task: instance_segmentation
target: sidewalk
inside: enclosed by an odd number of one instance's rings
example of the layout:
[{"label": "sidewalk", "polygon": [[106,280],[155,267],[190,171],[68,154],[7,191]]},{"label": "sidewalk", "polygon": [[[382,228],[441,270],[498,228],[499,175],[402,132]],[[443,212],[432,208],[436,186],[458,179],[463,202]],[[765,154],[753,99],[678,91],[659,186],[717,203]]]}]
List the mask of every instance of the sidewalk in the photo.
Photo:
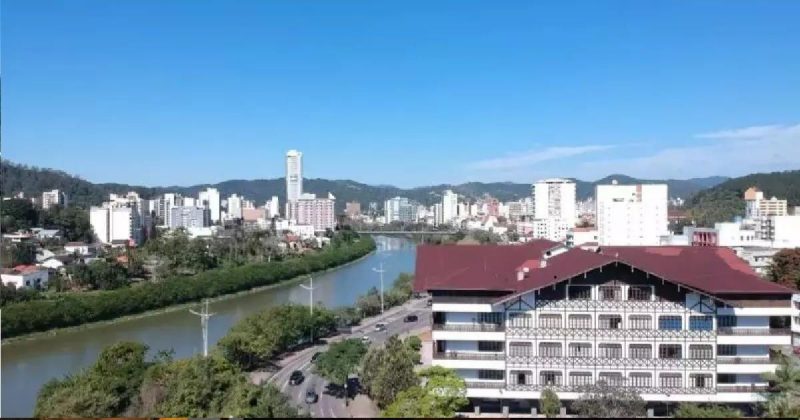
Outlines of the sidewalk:
[{"label": "sidewalk", "polygon": [[380,412],[373,402],[364,394],[359,394],[349,403],[348,410],[351,416],[351,417],[362,418],[376,418],[380,416]]}]

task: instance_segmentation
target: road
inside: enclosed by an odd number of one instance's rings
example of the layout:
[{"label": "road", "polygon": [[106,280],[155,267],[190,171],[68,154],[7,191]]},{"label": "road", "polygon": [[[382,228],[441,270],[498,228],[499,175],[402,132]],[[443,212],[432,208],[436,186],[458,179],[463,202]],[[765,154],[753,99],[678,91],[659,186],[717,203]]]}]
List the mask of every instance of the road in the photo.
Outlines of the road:
[{"label": "road", "polygon": [[[328,345],[318,345],[303,350],[285,361],[281,368],[269,378],[268,382],[273,383],[277,386],[299,407],[306,407],[313,417],[350,417],[350,413],[346,407],[343,399],[326,393],[327,381],[312,373],[311,357],[317,352],[324,352]],[[357,327],[349,334],[342,334],[329,338],[327,342],[335,342],[350,338],[360,338],[366,335],[370,338],[370,346],[382,346],[390,336],[406,333],[410,331],[430,328],[429,310],[426,306],[426,299],[413,299],[400,307],[390,309],[382,316],[370,318]],[[289,385],[289,377],[294,370],[301,370],[306,377],[300,385]],[[314,404],[305,404],[305,394],[308,389],[314,389],[319,396],[319,401]],[[418,322],[404,322],[405,315],[414,314],[418,316]],[[386,323],[386,330],[378,332],[374,330],[374,325],[381,322]]]}]

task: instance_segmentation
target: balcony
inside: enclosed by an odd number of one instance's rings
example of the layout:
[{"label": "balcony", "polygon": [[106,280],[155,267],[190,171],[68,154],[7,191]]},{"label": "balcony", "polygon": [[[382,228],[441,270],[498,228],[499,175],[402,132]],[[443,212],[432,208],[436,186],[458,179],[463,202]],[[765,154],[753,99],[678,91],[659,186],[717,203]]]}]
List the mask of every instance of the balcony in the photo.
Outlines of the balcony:
[{"label": "balcony", "polygon": [[467,332],[503,332],[505,329],[503,325],[490,323],[483,323],[481,324],[478,323],[474,324],[433,324],[432,329],[436,331],[444,331]]},{"label": "balcony", "polygon": [[433,304],[493,304],[496,300],[500,299],[500,296],[491,297],[483,296],[434,296],[431,298]]},{"label": "balcony", "polygon": [[466,388],[481,389],[502,389],[506,387],[505,382],[491,381],[465,381],[466,385]]},{"label": "balcony", "polygon": [[504,360],[505,358],[505,353],[479,352],[467,352],[449,351],[447,352],[436,352],[432,355],[434,359],[449,360]]},{"label": "balcony", "polygon": [[[617,386],[614,388],[629,388],[640,394],[713,394],[718,391],[714,388],[701,388],[703,387],[687,388],[655,387],[629,387]],[[541,391],[548,389],[558,392],[572,392],[581,393],[586,392],[591,389],[591,386],[583,385],[512,385],[507,386],[508,391],[521,391],[530,392]]]},{"label": "balcony", "polygon": [[623,369],[628,368],[653,368],[676,369],[711,370],[715,368],[717,361],[713,359],[677,359],[655,358],[647,359],[580,357],[549,357],[527,356],[507,356],[506,363],[508,367],[548,367],[555,368],[572,367],[601,368],[606,367]]},{"label": "balcony", "polygon": [[770,392],[771,388],[767,385],[746,385],[730,384],[726,384],[718,383],[717,386],[717,392],[754,392],[752,393],[761,392]]},{"label": "balcony", "polygon": [[661,301],[613,300],[590,300],[537,300],[535,305],[537,309],[566,309],[575,310],[598,311],[606,310],[613,311],[634,311],[638,310],[664,312],[684,311],[686,308],[683,302]]},{"label": "balcony", "polygon": [[770,357],[748,357],[726,356],[721,356],[717,357],[717,364],[776,364],[779,362],[775,359]]},{"label": "balcony", "polygon": [[770,336],[791,335],[791,330],[787,328],[734,328],[725,327],[717,329],[717,334],[727,336],[731,335],[740,336]]},{"label": "balcony", "polygon": [[604,329],[582,328],[542,328],[509,326],[507,329],[509,337],[524,338],[535,338],[552,339],[573,338],[577,339],[586,338],[629,339],[660,339],[665,340],[684,339],[700,341],[714,341],[716,338],[716,332],[712,330],[668,330],[646,329]]}]

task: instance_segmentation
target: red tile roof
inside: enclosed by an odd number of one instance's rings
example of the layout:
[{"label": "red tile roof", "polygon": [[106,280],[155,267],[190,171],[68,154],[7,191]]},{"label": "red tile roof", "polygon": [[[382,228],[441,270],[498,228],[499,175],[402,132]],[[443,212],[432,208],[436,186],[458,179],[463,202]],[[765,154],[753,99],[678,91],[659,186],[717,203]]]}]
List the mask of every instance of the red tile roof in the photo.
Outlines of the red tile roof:
[{"label": "red tile roof", "polygon": [[[742,260],[729,249],[716,247],[601,247],[598,253],[575,248],[545,259],[545,267],[534,267],[531,260],[542,260],[544,252],[559,244],[544,240],[535,240],[524,245],[510,246],[487,245],[469,246],[445,245],[423,245],[418,247],[414,287],[416,291],[433,290],[494,290],[518,293],[541,288],[573,277],[616,261],[621,262],[669,281],[712,294],[729,293],[793,293],[791,289],[762,279]],[[517,281],[517,269],[526,265],[530,270],[522,281]]]}]

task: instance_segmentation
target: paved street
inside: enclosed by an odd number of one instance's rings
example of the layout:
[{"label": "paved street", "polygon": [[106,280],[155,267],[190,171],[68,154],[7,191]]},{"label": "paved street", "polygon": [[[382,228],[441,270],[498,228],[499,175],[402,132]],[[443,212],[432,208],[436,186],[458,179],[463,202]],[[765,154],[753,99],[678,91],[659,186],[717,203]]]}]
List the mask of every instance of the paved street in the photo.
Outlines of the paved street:
[{"label": "paved street", "polygon": [[[291,398],[294,403],[309,410],[314,417],[351,417],[351,414],[345,406],[344,399],[325,393],[327,382],[322,378],[312,374],[311,358],[315,352],[321,352],[327,350],[324,344],[302,350],[280,362],[281,368],[270,377],[267,381],[273,383]],[[339,335],[329,338],[327,342],[334,342],[349,338],[360,338],[366,335],[370,338],[370,346],[381,345],[392,335],[402,335],[412,331],[430,328],[429,310],[426,306],[426,299],[413,299],[404,305],[386,311],[384,315],[367,319],[350,334]],[[289,377],[294,370],[300,370],[305,374],[305,379],[300,385],[289,385]],[[306,405],[305,400],[305,394],[308,389],[314,389],[319,396],[319,401],[315,404]],[[419,318],[417,322],[405,323],[404,316],[415,313]],[[375,414],[368,412],[363,413],[358,410],[354,410],[353,417],[368,417]],[[387,328],[383,331],[375,331],[374,325],[381,322],[385,323]]]}]

